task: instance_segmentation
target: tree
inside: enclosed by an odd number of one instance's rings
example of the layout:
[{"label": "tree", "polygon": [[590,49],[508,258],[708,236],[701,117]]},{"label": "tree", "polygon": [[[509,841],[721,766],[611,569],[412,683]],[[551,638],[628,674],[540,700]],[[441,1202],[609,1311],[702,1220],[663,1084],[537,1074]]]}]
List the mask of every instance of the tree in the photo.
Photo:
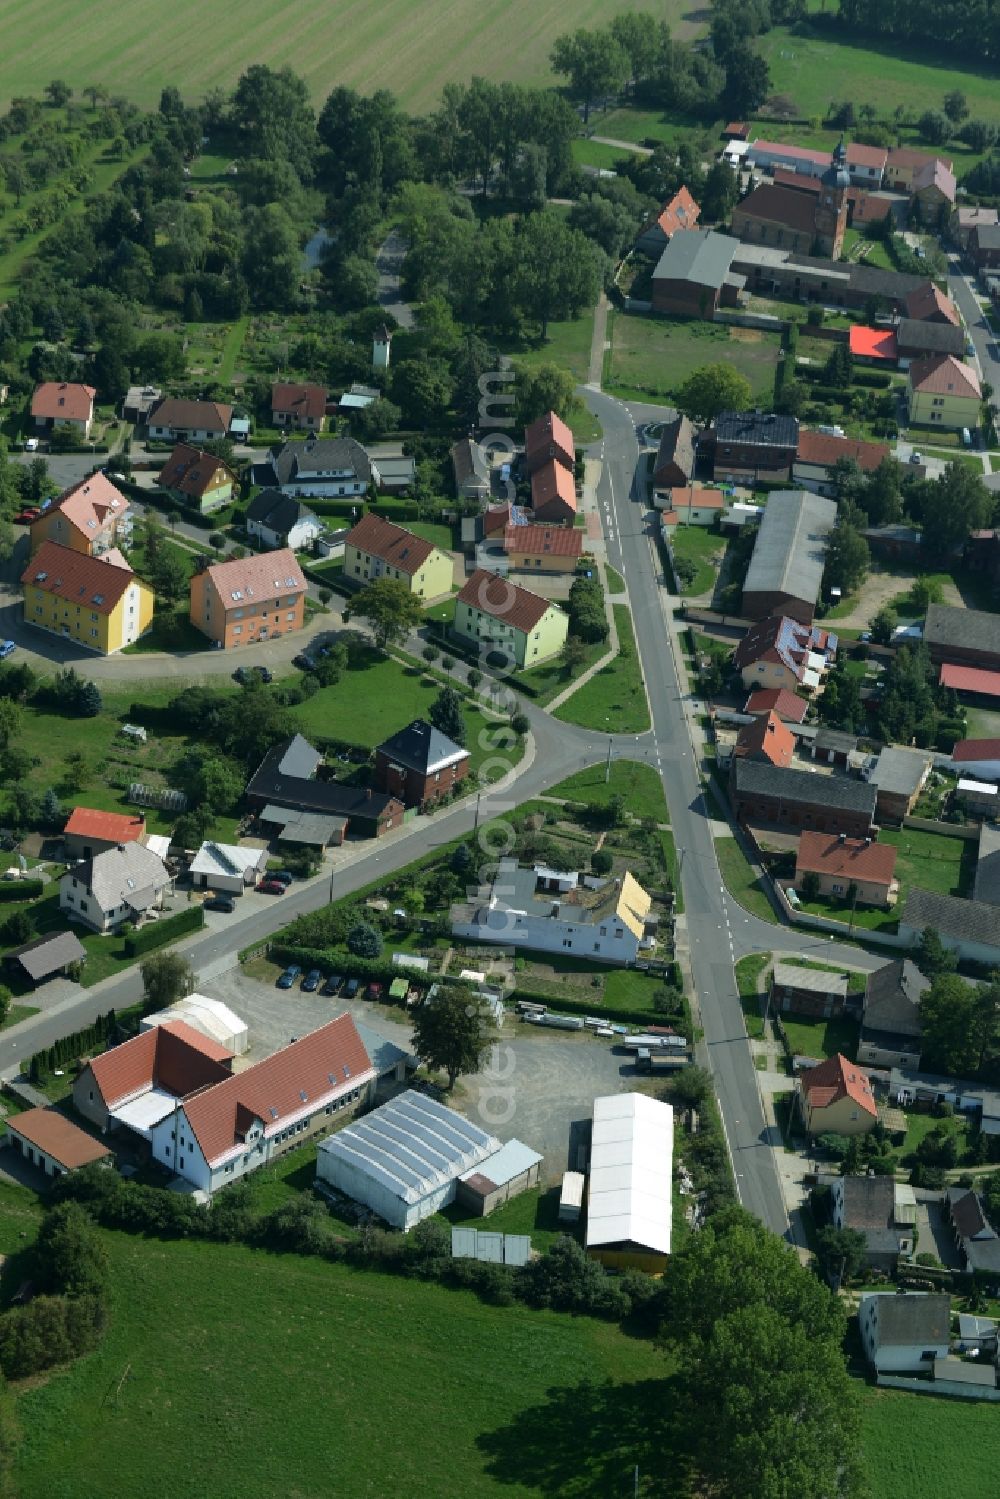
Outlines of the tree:
[{"label": "tree", "polygon": [[73,94],[72,88],[62,79],[54,79],[45,86],[44,92],[54,107],[63,107],[69,103]]},{"label": "tree", "polygon": [[923,526],[925,543],[933,553],[942,556],[963,545],[973,531],[987,527],[992,517],[993,497],[984,484],[982,476],[963,464],[949,461],[941,478],[920,488],[916,493],[916,504],[908,502],[914,520]]},{"label": "tree", "polygon": [[482,674],[477,668],[470,668],[467,674],[467,681],[469,686],[473,693],[477,691],[483,679]]},{"label": "tree", "polygon": [[140,966],[140,973],[143,983],[145,1008],[150,1012],[159,1012],[192,992],[194,987],[194,974],[190,964],[182,954],[170,950],[151,954]]},{"label": "tree", "polygon": [[311,180],[317,143],[315,120],[306,83],[288,67],[276,71],[263,64],[254,64],[241,75],[233,96],[231,111],[232,124],[240,137],[244,156],[269,161],[283,160],[289,163],[303,182]]},{"label": "tree", "polygon": [[610,874],[613,867],[613,857],[609,850],[600,849],[594,851],[590,856],[591,868],[596,875],[605,875]]},{"label": "tree", "polygon": [[78,710],[81,717],[95,717],[99,715],[103,707],[101,694],[96,682],[89,680],[82,685],[78,700]]},{"label": "tree", "polygon": [[35,1245],[36,1263],[41,1283],[40,1290],[68,1296],[103,1295],[109,1282],[109,1266],[106,1252],[95,1231],[93,1221],[83,1206],[73,1201],[65,1201],[51,1208],[44,1215]]},{"label": "tree", "polygon": [[932,979],[940,975],[953,974],[957,966],[957,956],[953,949],[945,947],[938,932],[933,927],[924,927],[918,946],[915,961],[921,972]]},{"label": "tree", "polygon": [[448,686],[443,688],[431,705],[428,716],[435,728],[459,745],[464,745],[467,737],[467,729],[463,713],[462,699],[453,687]]},{"label": "tree", "polygon": [[961,89],[955,89],[950,91],[944,96],[943,105],[945,115],[952,125],[958,126],[969,116],[969,108],[966,96]]},{"label": "tree", "polygon": [[570,679],[582,668],[588,657],[586,645],[580,638],[574,635],[568,635],[559,655],[562,674],[565,679]]},{"label": "tree", "polygon": [[[983,1048],[980,1027],[980,1018],[975,989],[953,972],[938,970],[920,1000],[920,1012],[923,1053],[928,1069],[958,1076],[974,1074],[978,1069]],[[924,968],[922,959],[918,958],[919,965]]]},{"label": "tree", "polygon": [[761,54],[749,47],[741,47],[733,52],[725,61],[726,76],[723,97],[727,112],[731,112],[736,118],[746,118],[755,112],[764,102],[770,91],[770,76],[768,64]]},{"label": "tree", "polygon": [[871,635],[874,642],[881,645],[888,645],[892,638],[897,622],[897,616],[890,606],[884,606],[871,620],[869,626]]},{"label": "tree", "polygon": [[915,611],[920,615],[924,615],[930,605],[941,602],[943,595],[941,585],[936,579],[921,576],[915,579],[910,589],[910,601]]},{"label": "tree", "polygon": [[356,956],[373,959],[381,955],[383,948],[383,940],[381,932],[367,921],[359,920],[351,928],[347,936],[347,948]]},{"label": "tree", "polygon": [[90,99],[92,110],[96,111],[98,102],[106,102],[109,96],[107,88],[104,85],[87,85],[82,89],[82,93]]},{"label": "tree", "polygon": [[949,120],[944,114],[930,109],[921,114],[917,122],[917,130],[921,139],[932,145],[942,146],[947,140],[951,132]]},{"label": "tree", "polygon": [[617,93],[624,85],[629,74],[629,57],[610,29],[581,30],[557,36],[550,55],[550,64],[555,74],[567,78],[570,96],[583,105],[585,125],[589,120],[590,107],[597,99]]},{"label": "tree", "polygon": [[587,236],[553,211],[544,210],[529,215],[521,223],[514,244],[514,265],[509,292],[511,300],[524,317],[538,323],[542,337],[546,339],[550,318],[574,318],[583,308],[593,306],[600,288],[604,266],[602,253]]},{"label": "tree", "polygon": [[65,814],[54,787],[48,787],[43,796],[40,811],[40,819],[45,829],[52,831],[62,828],[65,819]]},{"label": "tree", "polygon": [[439,989],[433,1000],[425,999],[416,1010],[413,1023],[413,1042],[416,1053],[431,1068],[447,1071],[449,1089],[453,1088],[458,1075],[479,1072],[494,1039],[489,1027],[488,1011],[467,987],[447,986]]},{"label": "tree", "polygon": [[16,207],[20,207],[23,194],[30,188],[30,181],[23,163],[15,158],[6,158],[1,165],[6,189],[15,197]]},{"label": "tree", "polygon": [[841,1228],[828,1224],[818,1230],[816,1237],[816,1255],[818,1267],[824,1279],[833,1284],[854,1279],[863,1267],[867,1250],[865,1235],[857,1229]]},{"label": "tree", "polygon": [[722,411],[743,411],[750,405],[752,391],[749,381],[731,365],[716,363],[704,367],[690,375],[677,392],[675,404],[680,411],[699,424],[707,425]]},{"label": "tree", "polygon": [[870,552],[866,541],[857,528],[841,519],[828,538],[823,584],[824,594],[833,588],[840,588],[844,595],[856,592],[864,581],[870,562]]},{"label": "tree", "polygon": [[[9,1014],[13,999],[12,991],[6,985],[0,984],[0,1025],[4,1022]],[[30,938],[31,924],[29,920],[29,935],[19,939],[11,938],[7,924],[4,924],[4,941],[13,943],[26,941]],[[25,911],[11,914],[14,915],[26,915]]]},{"label": "tree", "polygon": [[515,410],[517,425],[528,426],[539,417],[552,410],[568,422],[583,410],[582,404],[575,394],[575,383],[572,375],[558,365],[547,362],[531,368],[515,364],[516,382],[515,389],[516,403]]},{"label": "tree", "polygon": [[818,873],[814,870],[809,870],[804,874],[799,888],[803,900],[808,903],[815,902],[820,896],[820,881]]},{"label": "tree", "polygon": [[[379,578],[366,585],[350,602],[349,617],[356,615],[368,620],[377,645],[385,651],[389,645],[402,641],[410,630],[415,629],[423,617],[420,600],[412,594],[405,584],[395,579]],[[345,620],[349,613],[345,609]]]}]

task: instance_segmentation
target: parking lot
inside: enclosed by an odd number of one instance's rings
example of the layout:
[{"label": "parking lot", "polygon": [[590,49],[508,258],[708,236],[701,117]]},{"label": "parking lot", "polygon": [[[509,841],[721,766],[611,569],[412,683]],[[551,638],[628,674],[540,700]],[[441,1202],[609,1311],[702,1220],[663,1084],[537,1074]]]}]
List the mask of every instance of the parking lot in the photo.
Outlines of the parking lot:
[{"label": "parking lot", "polygon": [[[649,1080],[637,1074],[633,1059],[590,1034],[549,1031],[525,1025],[509,1013],[499,1042],[481,1075],[459,1079],[452,1102],[477,1123],[504,1141],[516,1136],[543,1154],[545,1180],[555,1183],[570,1164],[570,1137],[575,1125],[574,1140],[591,1116],[593,1100],[599,1095],[647,1086]],[[251,1050],[237,1061],[240,1067],[252,1064],[345,1011],[405,1050],[411,1049],[411,1030],[399,1008],[305,993],[298,987],[285,991],[275,988],[276,968],[269,964],[261,977],[252,977],[235,967],[198,985],[200,991],[223,1001],[249,1024]]]}]

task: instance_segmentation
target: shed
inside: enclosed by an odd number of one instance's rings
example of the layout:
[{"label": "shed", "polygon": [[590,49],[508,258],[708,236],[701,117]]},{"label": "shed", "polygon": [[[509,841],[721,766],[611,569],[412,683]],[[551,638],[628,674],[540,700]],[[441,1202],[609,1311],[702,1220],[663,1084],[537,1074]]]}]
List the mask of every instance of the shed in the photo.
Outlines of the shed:
[{"label": "shed", "polygon": [[68,965],[86,959],[86,951],[75,934],[67,931],[37,938],[7,954],[4,961],[8,967],[25,975],[33,985],[41,984],[64,972]]},{"label": "shed", "polygon": [[234,1055],[243,1055],[248,1049],[248,1028],[245,1022],[223,1002],[198,993],[192,993],[166,1009],[143,1017],[140,1022],[140,1031],[147,1031],[156,1026],[182,1020],[202,1035],[224,1047]]},{"label": "shed", "polygon": [[108,1163],[113,1152],[54,1108],[35,1108],[6,1118],[6,1139],[9,1146],[49,1176],[58,1176],[95,1162]]},{"label": "shed", "polygon": [[594,1102],[586,1244],[589,1253],[608,1267],[662,1270],[671,1246],[673,1108],[637,1092],[599,1097]]},{"label": "shed", "polygon": [[563,1174],[558,1216],[560,1222],[574,1222],[578,1221],[582,1211],[585,1182],[585,1174],[575,1171],[568,1171]]},{"label": "shed", "polygon": [[268,856],[266,847],[246,847],[210,841],[203,842],[191,863],[188,872],[194,887],[204,889],[209,887],[231,894],[240,895],[261,876],[266,866]]},{"label": "shed", "polygon": [[457,1201],[485,1217],[511,1198],[537,1184],[542,1156],[517,1139],[507,1142],[496,1152],[460,1178],[457,1190]]}]

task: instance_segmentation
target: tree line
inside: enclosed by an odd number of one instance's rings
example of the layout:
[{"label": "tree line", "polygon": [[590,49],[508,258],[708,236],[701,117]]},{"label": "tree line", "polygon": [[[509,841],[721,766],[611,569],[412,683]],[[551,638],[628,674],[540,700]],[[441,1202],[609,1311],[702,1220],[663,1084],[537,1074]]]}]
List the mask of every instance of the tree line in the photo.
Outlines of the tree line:
[{"label": "tree line", "polygon": [[1000,16],[992,6],[979,0],[839,0],[836,22],[852,34],[883,38],[897,44],[906,43],[947,56],[978,61],[1000,58]]}]

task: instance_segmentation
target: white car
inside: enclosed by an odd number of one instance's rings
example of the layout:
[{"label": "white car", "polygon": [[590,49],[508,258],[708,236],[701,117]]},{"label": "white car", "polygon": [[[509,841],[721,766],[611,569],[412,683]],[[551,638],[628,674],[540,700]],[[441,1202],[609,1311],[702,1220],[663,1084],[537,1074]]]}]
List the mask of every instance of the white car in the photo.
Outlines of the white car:
[{"label": "white car", "polygon": [[39,446],[39,440],[34,437],[26,439],[25,446],[25,450],[29,452],[34,452],[38,450]]}]

